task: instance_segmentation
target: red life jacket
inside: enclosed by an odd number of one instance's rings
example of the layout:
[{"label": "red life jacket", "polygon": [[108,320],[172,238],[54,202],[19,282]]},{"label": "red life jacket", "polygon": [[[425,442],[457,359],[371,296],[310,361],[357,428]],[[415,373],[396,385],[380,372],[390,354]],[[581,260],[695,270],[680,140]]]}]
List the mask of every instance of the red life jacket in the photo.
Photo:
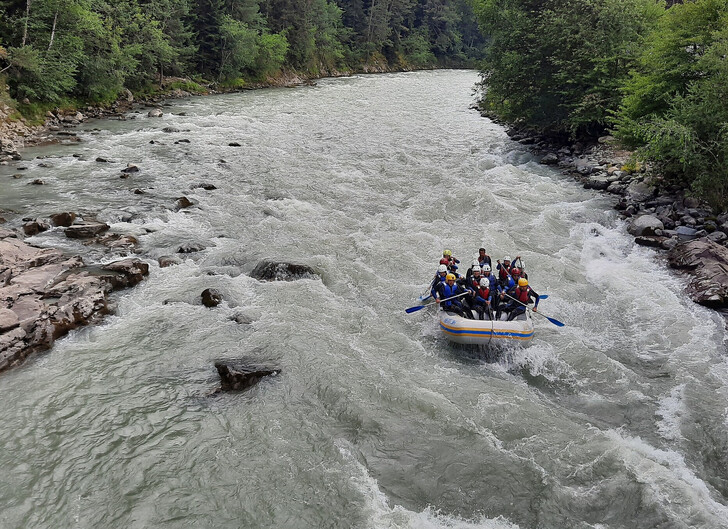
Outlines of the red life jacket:
[{"label": "red life jacket", "polygon": [[481,277],[477,279],[473,278],[475,277],[473,275],[471,279],[471,284],[473,289],[477,290],[479,287],[480,280],[483,276],[481,274]]},{"label": "red life jacket", "polygon": [[499,278],[504,280],[508,278],[509,276],[507,268],[503,265],[501,265],[501,267],[499,271]]},{"label": "red life jacket", "polygon": [[523,290],[520,286],[515,289],[515,298],[522,303],[527,304],[528,304],[529,300],[529,287],[523,288]]},{"label": "red life jacket", "polygon": [[450,262],[446,257],[443,257],[439,262],[439,264],[444,264],[449,266]]},{"label": "red life jacket", "polygon": [[489,297],[490,292],[490,288],[488,287],[484,287],[486,288],[478,288],[478,295],[482,298],[487,301]]}]

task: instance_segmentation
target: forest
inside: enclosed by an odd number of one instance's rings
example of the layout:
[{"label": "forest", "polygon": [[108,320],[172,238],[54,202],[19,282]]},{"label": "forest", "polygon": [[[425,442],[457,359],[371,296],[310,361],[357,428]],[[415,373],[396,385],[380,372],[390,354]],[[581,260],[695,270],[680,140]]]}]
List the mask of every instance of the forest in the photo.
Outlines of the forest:
[{"label": "forest", "polygon": [[149,90],[166,77],[179,77],[224,88],[240,88],[288,69],[310,77],[362,70],[393,70],[474,65],[484,43],[467,0],[49,0],[0,0],[0,69],[15,101],[59,103],[69,99],[102,103],[114,100],[125,87],[136,93]]}]

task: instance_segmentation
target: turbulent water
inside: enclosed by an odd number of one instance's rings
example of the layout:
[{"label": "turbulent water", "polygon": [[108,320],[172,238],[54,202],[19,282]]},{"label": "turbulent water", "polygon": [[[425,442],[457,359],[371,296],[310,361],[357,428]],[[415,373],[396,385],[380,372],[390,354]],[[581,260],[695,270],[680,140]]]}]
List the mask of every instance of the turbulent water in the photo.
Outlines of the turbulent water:
[{"label": "turbulent water", "polygon": [[[268,90],[174,101],[160,120],[139,113],[125,121],[98,121],[77,129],[82,143],[26,151],[20,180],[17,166],[0,167],[0,207],[33,217],[61,211],[96,212],[118,232],[137,234],[152,272],[140,286],[116,295],[117,314],[58,341],[52,350],[0,376],[0,525],[4,528],[540,528],[728,528],[728,366],[723,318],[690,302],[682,292],[684,279],[671,275],[656,252],[635,245],[608,200],[539,164],[497,126],[470,110],[477,75],[470,71],[438,71],[322,80],[314,87]],[[467,263],[482,245],[494,256],[521,254],[535,290],[550,297],[539,308],[567,324],[560,329],[537,317],[535,339],[525,347],[502,350],[496,361],[477,349],[450,345],[439,333],[432,308],[405,314],[427,286],[444,247]],[[209,396],[218,383],[213,361],[237,357],[283,370],[240,395]],[[288,282],[258,282],[247,275],[261,258],[312,265],[320,277]],[[84,253],[88,261],[113,259],[103,252],[79,246],[55,229],[30,241]],[[154,260],[185,243],[203,243],[207,248],[178,266],[160,269]],[[221,290],[226,301],[214,310],[200,305],[200,292],[208,286]],[[174,212],[174,200],[186,194],[195,207]],[[142,169],[126,180],[117,175],[128,162]],[[217,190],[190,189],[199,182],[213,183]],[[231,320],[237,314],[255,320],[247,326]],[[44,179],[45,186],[27,185],[34,178]]]}]

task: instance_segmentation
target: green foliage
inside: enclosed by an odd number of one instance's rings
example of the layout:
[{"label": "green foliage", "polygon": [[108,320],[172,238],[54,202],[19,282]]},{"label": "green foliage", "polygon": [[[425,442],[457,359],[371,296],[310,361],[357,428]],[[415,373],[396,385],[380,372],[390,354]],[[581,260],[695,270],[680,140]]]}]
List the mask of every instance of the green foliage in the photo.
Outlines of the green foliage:
[{"label": "green foliage", "polygon": [[412,66],[418,68],[430,67],[437,64],[437,59],[432,51],[426,28],[422,28],[411,33],[402,39],[402,47],[407,63]]},{"label": "green foliage", "polygon": [[568,133],[573,137],[598,134],[606,127],[608,117],[619,105],[619,90],[635,60],[642,36],[658,17],[662,8],[650,0],[474,0],[474,9],[483,30],[490,38],[486,50],[483,73],[486,90],[483,105],[509,121],[519,121],[542,132],[560,134]]},{"label": "green foliage", "polygon": [[676,5],[669,9],[648,39],[640,57],[638,67],[625,87],[623,104],[615,121],[617,138],[639,148],[639,153],[653,165],[669,182],[689,187],[699,196],[709,201],[715,209],[725,209],[728,204],[728,105],[728,23],[728,1],[697,0],[687,4]]}]

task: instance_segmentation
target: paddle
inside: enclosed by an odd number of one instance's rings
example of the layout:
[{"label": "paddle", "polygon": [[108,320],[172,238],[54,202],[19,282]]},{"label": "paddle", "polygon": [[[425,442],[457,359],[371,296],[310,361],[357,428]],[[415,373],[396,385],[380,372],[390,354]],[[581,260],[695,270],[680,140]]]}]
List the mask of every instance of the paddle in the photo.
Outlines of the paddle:
[{"label": "paddle", "polygon": [[[405,312],[409,314],[410,313],[418,311],[426,307],[432,306],[434,304],[430,303],[432,304],[414,306],[409,308],[405,309]],[[440,302],[442,302],[457,298],[470,293],[470,291],[467,291],[460,294],[447,298],[440,300]]]},{"label": "paddle", "polygon": [[[505,296],[515,301],[523,306],[531,312],[546,318],[552,323],[557,326],[561,327],[565,326],[565,324],[554,318],[549,317],[545,315],[538,311],[535,311],[517,299],[505,293]],[[538,297],[542,298],[543,296]]]}]

